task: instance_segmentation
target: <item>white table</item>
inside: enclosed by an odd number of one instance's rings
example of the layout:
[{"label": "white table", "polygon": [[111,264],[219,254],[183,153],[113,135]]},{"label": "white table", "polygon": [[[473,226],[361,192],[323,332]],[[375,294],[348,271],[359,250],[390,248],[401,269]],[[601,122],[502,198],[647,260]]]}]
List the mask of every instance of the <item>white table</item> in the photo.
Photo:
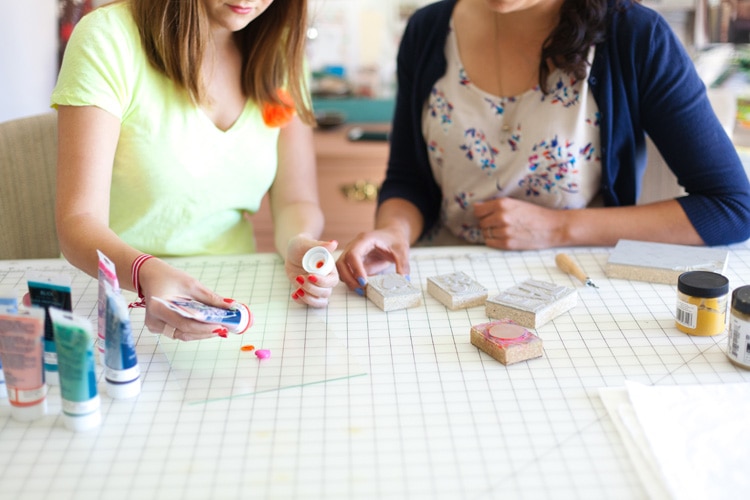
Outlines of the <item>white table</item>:
[{"label": "white table", "polygon": [[[674,328],[675,288],[669,285],[607,279],[604,269],[610,249],[568,249],[600,289],[587,288],[554,267],[555,251],[503,252],[471,247],[413,250],[411,280],[426,291],[426,278],[462,269],[488,288],[492,295],[530,277],[578,288],[578,306],[535,331],[544,341],[544,357],[505,367],[469,343],[470,326],[487,321],[483,306],[451,312],[425,292],[422,306],[387,313],[340,285],[326,310],[307,309],[289,300],[292,290],[277,256],[268,254],[223,258],[193,258],[173,261],[221,293],[249,304],[257,323],[243,336],[189,343],[161,339],[143,328],[143,310],[131,312],[143,378],[142,394],[136,399],[118,402],[107,397],[101,376],[103,423],[97,430],[77,434],[65,429],[60,416],[59,387],[49,390],[49,416],[28,424],[11,419],[8,405],[0,406],[0,498],[26,499],[299,498],[546,498],[562,499],[645,498],[645,492],[597,393],[600,387],[621,387],[626,379],[652,385],[750,382],[750,373],[731,365],[724,354],[726,333],[713,337],[690,337]],[[96,319],[96,282],[61,261],[1,261],[0,283],[24,289],[26,269],[72,273],[74,313]],[[732,288],[750,283],[750,250],[740,245],[731,249],[727,274]],[[272,359],[261,361],[238,348],[245,343],[272,349]]]}]

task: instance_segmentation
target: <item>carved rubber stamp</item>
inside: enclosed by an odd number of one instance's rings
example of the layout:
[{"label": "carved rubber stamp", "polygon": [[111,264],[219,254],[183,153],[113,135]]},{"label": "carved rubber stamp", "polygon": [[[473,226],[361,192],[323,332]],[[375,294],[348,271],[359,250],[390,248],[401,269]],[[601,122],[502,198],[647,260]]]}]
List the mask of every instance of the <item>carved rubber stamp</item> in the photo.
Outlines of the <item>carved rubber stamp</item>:
[{"label": "carved rubber stamp", "polygon": [[527,329],[509,319],[503,319],[471,326],[471,343],[495,359],[506,365],[543,356],[542,340]]},{"label": "carved rubber stamp", "polygon": [[497,319],[508,318],[527,328],[536,328],[574,307],[577,301],[577,293],[575,289],[546,282],[534,280],[527,280],[502,292],[486,301],[486,313],[488,317]]},{"label": "carved rubber stamp", "polygon": [[372,276],[368,280],[366,291],[366,296],[381,309],[385,311],[389,311],[407,308],[417,306],[421,304],[422,295],[421,290],[412,285],[403,275],[393,273],[389,274]]},{"label": "carved rubber stamp", "polygon": [[629,240],[619,240],[608,259],[605,270],[607,277],[667,284],[676,286],[680,275],[685,272],[692,271],[708,271],[721,274],[725,272],[728,260],[728,250],[723,248],[704,247]]},{"label": "carved rubber stamp", "polygon": [[488,296],[487,289],[462,271],[427,278],[427,291],[435,298],[447,307],[452,310],[477,306],[484,304]]}]

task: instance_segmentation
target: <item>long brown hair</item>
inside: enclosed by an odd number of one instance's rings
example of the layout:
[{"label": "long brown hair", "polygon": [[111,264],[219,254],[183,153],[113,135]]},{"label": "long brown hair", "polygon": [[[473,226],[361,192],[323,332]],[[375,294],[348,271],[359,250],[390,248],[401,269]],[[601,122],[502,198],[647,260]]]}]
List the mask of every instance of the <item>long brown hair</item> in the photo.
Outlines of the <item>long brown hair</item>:
[{"label": "long brown hair", "polygon": [[[241,83],[243,92],[260,106],[266,104],[285,105],[279,95],[279,89],[285,88],[292,100],[301,119],[308,124],[315,123],[308,96],[304,68],[304,56],[307,21],[307,0],[274,0],[265,11],[246,27],[235,34],[243,58],[242,79]],[[203,0],[130,0],[133,13],[147,57],[154,67],[187,91],[195,102],[203,103],[206,98],[200,71],[202,61],[210,36],[209,23]]]}]

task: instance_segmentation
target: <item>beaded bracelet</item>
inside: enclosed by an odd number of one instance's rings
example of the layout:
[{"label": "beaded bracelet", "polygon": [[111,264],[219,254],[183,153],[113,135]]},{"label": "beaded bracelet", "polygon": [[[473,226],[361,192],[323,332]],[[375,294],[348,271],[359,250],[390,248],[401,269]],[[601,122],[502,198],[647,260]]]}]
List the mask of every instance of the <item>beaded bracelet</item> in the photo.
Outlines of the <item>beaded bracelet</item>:
[{"label": "beaded bracelet", "polygon": [[155,256],[148,254],[140,254],[133,262],[131,266],[131,279],[135,290],[138,296],[138,300],[129,305],[130,308],[139,307],[146,307],[145,298],[142,292],[139,281],[139,274],[141,266],[148,260]]}]

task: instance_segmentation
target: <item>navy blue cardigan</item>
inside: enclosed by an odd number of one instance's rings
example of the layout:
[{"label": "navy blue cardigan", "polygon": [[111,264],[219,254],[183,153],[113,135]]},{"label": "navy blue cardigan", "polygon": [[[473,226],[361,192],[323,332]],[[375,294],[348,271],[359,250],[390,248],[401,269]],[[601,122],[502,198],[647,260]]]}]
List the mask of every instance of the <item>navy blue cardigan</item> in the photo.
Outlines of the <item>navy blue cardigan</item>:
[{"label": "navy blue cardigan", "polygon": [[[611,0],[607,39],[597,46],[589,78],[590,87],[600,111],[602,179],[601,190],[606,206],[632,205],[636,203],[646,162],[645,134],[649,135],[688,194],[677,199],[706,245],[717,245],[743,241],[750,237],[750,184],[740,159],[711,106],[705,88],[684,48],[661,15],[637,3],[617,10]],[[392,128],[387,175],[379,194],[379,203],[393,197],[404,198],[417,206],[424,218],[423,236],[439,222],[441,192],[433,177],[421,128],[423,106],[434,83],[446,72],[444,49],[451,15],[457,0],[443,0],[421,8],[410,18],[398,52],[398,90]]]}]

